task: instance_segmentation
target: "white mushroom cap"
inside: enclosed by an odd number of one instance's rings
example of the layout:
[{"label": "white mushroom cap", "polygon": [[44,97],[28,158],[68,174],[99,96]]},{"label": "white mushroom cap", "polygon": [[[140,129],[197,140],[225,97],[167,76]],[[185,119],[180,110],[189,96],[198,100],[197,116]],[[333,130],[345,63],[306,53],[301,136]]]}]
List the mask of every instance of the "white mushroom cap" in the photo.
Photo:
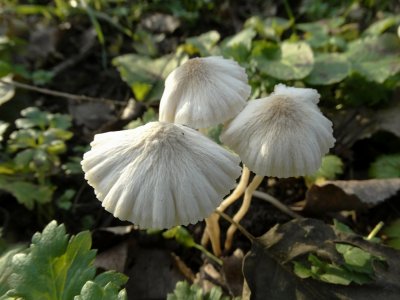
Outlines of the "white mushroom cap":
[{"label": "white mushroom cap", "polygon": [[237,179],[240,175],[241,171],[239,158],[193,129],[181,125],[157,122],[152,122],[134,129],[97,134],[91,144],[92,148],[85,154],[81,163],[85,174],[85,178],[94,189],[97,197],[102,202],[102,206],[116,217],[122,220],[128,220],[143,228],[168,228],[178,225],[185,225],[199,221],[210,215],[235,185]]},{"label": "white mushroom cap", "polygon": [[234,117],[243,109],[250,94],[251,90],[245,70],[235,61],[221,57],[212,56],[203,58],[194,58],[189,60],[169,74],[165,82],[165,89],[160,103],[159,120],[163,122],[172,122],[187,125],[193,128],[204,128],[216,125],[224,122]]},{"label": "white mushroom cap", "polygon": [[287,87],[281,84],[275,87],[275,91],[268,97],[260,99],[249,101],[247,105],[237,117],[231,121],[221,134],[221,141],[239,154],[244,164],[255,173],[262,176],[291,177],[311,174],[318,170],[321,164],[322,156],[327,153],[334,144],[335,140],[332,133],[332,122],[324,117],[317,106],[319,95],[317,91],[313,89]]}]

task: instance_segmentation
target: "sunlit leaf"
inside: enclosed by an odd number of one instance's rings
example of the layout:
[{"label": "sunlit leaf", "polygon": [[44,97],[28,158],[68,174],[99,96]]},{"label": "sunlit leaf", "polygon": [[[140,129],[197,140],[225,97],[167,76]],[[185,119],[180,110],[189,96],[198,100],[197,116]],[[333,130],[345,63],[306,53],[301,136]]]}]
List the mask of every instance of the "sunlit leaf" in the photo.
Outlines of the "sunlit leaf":
[{"label": "sunlit leaf", "polygon": [[289,42],[285,41],[279,46],[264,42],[258,42],[253,49],[252,56],[257,67],[261,72],[265,74],[281,80],[286,80],[301,79],[309,75],[313,68],[314,60],[313,52],[308,44],[304,42]]},{"label": "sunlit leaf", "polygon": [[312,71],[306,79],[305,79],[307,83],[314,85],[328,85],[340,82],[344,79],[349,75],[350,67],[349,63],[345,57],[338,54],[320,54],[315,57],[314,66]]},{"label": "sunlit leaf", "polygon": [[93,262],[95,255],[95,251],[91,249],[91,237],[89,231],[82,232],[70,238],[66,233],[64,225],[58,225],[54,220],[44,229],[42,233],[37,233],[33,236],[31,245],[27,252],[15,255],[12,260],[12,268],[13,272],[10,276],[9,282],[12,289],[7,293],[11,296],[21,298],[28,300],[35,300],[39,299],[43,300],[98,299],[127,299],[118,295],[124,295],[120,291],[120,286],[125,283],[127,278],[123,274],[115,275],[113,271],[95,278],[95,269]]},{"label": "sunlit leaf", "polygon": [[208,56],[211,54],[211,50],[216,44],[219,40],[220,39],[220,35],[217,31],[213,30],[208,32],[207,32],[198,36],[186,39],[186,41],[185,49],[189,50],[186,46],[192,46],[194,49],[191,51],[187,51],[190,53],[188,54],[193,54],[197,52],[202,56]]},{"label": "sunlit leaf", "polygon": [[375,36],[377,36],[381,34],[390,28],[396,26],[400,25],[400,15],[392,15],[387,17],[386,17],[371,24],[363,33],[364,36],[370,35]]},{"label": "sunlit leaf", "polygon": [[371,81],[382,83],[391,76],[397,74],[400,70],[400,40],[396,35],[387,33],[380,36],[372,36],[357,40],[349,44],[349,48],[346,54],[347,57],[352,66],[352,69]]},{"label": "sunlit leaf", "polygon": [[3,135],[7,129],[9,125],[9,124],[0,120],[0,142],[4,141],[3,140]]},{"label": "sunlit leaf", "polygon": [[160,99],[161,97],[164,86],[164,81],[168,74],[178,66],[186,61],[188,57],[185,55],[168,55],[155,59],[153,59],[147,56],[134,54],[125,54],[127,55],[120,56],[113,59],[113,65],[116,66],[122,78],[133,90],[136,100],[141,101],[155,101]]},{"label": "sunlit leaf", "polygon": [[[15,87],[12,85],[0,82],[0,105],[1,105],[13,98],[15,93]],[[10,82],[11,80],[11,76],[7,76],[7,77],[0,78],[2,80],[6,82]]]}]

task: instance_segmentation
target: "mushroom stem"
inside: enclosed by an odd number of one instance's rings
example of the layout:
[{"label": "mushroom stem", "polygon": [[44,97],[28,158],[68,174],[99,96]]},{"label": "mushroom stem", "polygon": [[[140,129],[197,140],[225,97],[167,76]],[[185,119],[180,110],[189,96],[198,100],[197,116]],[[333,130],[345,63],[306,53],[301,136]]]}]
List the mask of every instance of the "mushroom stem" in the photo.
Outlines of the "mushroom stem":
[{"label": "mushroom stem", "polygon": [[205,219],[206,225],[207,236],[210,238],[213,251],[214,255],[218,256],[217,257],[221,255],[220,233],[220,229],[218,221],[219,217],[219,215],[212,213],[210,216]]},{"label": "mushroom stem", "polygon": [[[253,193],[262,182],[264,178],[263,176],[256,175],[248,186],[245,192],[244,198],[241,206],[238,212],[234,215],[233,220],[238,223],[241,221],[246,214],[249,209],[251,202],[253,194]],[[232,245],[233,237],[237,229],[236,225],[231,224],[227,231],[225,243],[224,248],[225,246],[225,250],[229,250],[230,249]]]},{"label": "mushroom stem", "polygon": [[[249,181],[250,171],[244,164],[241,178],[238,184],[232,193],[226,198],[223,201],[218,208],[218,211],[223,212],[232,204],[238,199],[242,196],[245,191]],[[216,215],[216,220],[208,223],[208,218],[212,218],[210,217],[206,218],[206,228],[204,232],[201,240],[201,244],[205,247],[210,239],[209,230],[209,226],[214,222],[214,226],[218,226],[217,231],[220,232],[219,225],[218,221],[221,215]],[[218,239],[218,245],[220,242]],[[212,246],[214,250],[214,245],[212,245]],[[218,232],[218,237],[220,234]],[[213,244],[213,240],[211,243]]]}]

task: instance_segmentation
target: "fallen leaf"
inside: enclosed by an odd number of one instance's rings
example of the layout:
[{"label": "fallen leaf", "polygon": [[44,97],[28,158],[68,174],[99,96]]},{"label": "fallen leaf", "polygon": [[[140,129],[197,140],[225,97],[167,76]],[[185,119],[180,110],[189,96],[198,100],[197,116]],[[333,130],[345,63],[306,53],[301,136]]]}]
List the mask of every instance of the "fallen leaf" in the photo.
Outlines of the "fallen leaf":
[{"label": "fallen leaf", "polygon": [[228,257],[223,257],[222,274],[228,288],[232,296],[236,297],[242,295],[244,278],[242,271],[243,257],[243,253],[241,249],[236,249],[232,255]]},{"label": "fallen leaf", "polygon": [[[357,300],[382,299],[388,300],[397,299],[400,292],[400,283],[398,279],[400,275],[400,252],[381,245],[365,241],[362,237],[335,231],[332,227],[318,220],[312,219],[292,220],[284,225],[277,225],[261,237],[255,240],[251,250],[245,257],[243,269],[246,281],[251,291],[251,299],[353,299]],[[310,254],[316,255],[321,259],[329,261],[338,266],[344,265],[344,257],[337,252],[335,247],[336,243],[347,244],[358,247],[374,256],[382,258],[388,266],[373,265],[375,276],[372,283],[363,285],[351,284],[347,286],[327,283],[308,278],[302,279],[294,274],[293,262],[304,259]]]},{"label": "fallen leaf", "polygon": [[165,299],[166,295],[174,290],[176,283],[184,279],[183,275],[175,267],[173,260],[168,251],[162,249],[135,247],[130,250],[129,256],[132,260],[130,267],[126,273],[129,277],[126,287],[128,295],[134,295],[134,299]]},{"label": "fallen leaf", "polygon": [[128,243],[123,242],[109,249],[98,254],[95,259],[94,263],[95,267],[104,269],[105,270],[114,270],[123,273],[125,269],[126,264],[128,255]]},{"label": "fallen leaf", "polygon": [[326,181],[317,185],[313,185],[306,193],[306,199],[302,209],[304,212],[311,213],[320,213],[347,210],[356,210],[361,211],[378,204],[394,196],[400,189],[400,178],[395,178],[393,179],[372,179],[370,180]]}]

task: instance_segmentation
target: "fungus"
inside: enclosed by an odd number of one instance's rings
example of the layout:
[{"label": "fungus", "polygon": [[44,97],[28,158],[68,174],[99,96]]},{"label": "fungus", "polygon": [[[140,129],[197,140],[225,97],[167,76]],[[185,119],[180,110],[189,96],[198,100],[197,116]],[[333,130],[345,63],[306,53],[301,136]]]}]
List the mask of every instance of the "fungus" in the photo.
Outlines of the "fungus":
[{"label": "fungus", "polygon": [[94,189],[96,195],[105,209],[121,220],[128,220],[142,228],[168,228],[178,225],[185,225],[199,221],[210,215],[234,186],[241,172],[239,165],[240,161],[238,157],[207,138],[197,131],[182,125],[159,122],[152,122],[134,129],[97,134],[91,144],[92,149],[83,155],[82,167],[85,173],[85,178]]},{"label": "fungus", "polygon": [[248,84],[247,75],[244,69],[236,62],[232,60],[219,57],[211,56],[203,58],[194,58],[189,60],[169,74],[165,83],[165,89],[160,104],[160,115],[159,120],[165,122],[172,122],[186,125],[196,129],[210,127],[224,122],[234,117],[243,109],[250,94],[251,89]]},{"label": "fungus", "polygon": [[274,92],[269,97],[249,101],[246,107],[228,125],[221,134],[221,141],[235,151],[250,170],[261,176],[289,177],[313,174],[320,167],[322,158],[334,144],[334,140],[332,133],[332,123],[320,111],[318,107],[319,95],[316,90],[305,88],[293,88],[280,84],[275,87]]}]

